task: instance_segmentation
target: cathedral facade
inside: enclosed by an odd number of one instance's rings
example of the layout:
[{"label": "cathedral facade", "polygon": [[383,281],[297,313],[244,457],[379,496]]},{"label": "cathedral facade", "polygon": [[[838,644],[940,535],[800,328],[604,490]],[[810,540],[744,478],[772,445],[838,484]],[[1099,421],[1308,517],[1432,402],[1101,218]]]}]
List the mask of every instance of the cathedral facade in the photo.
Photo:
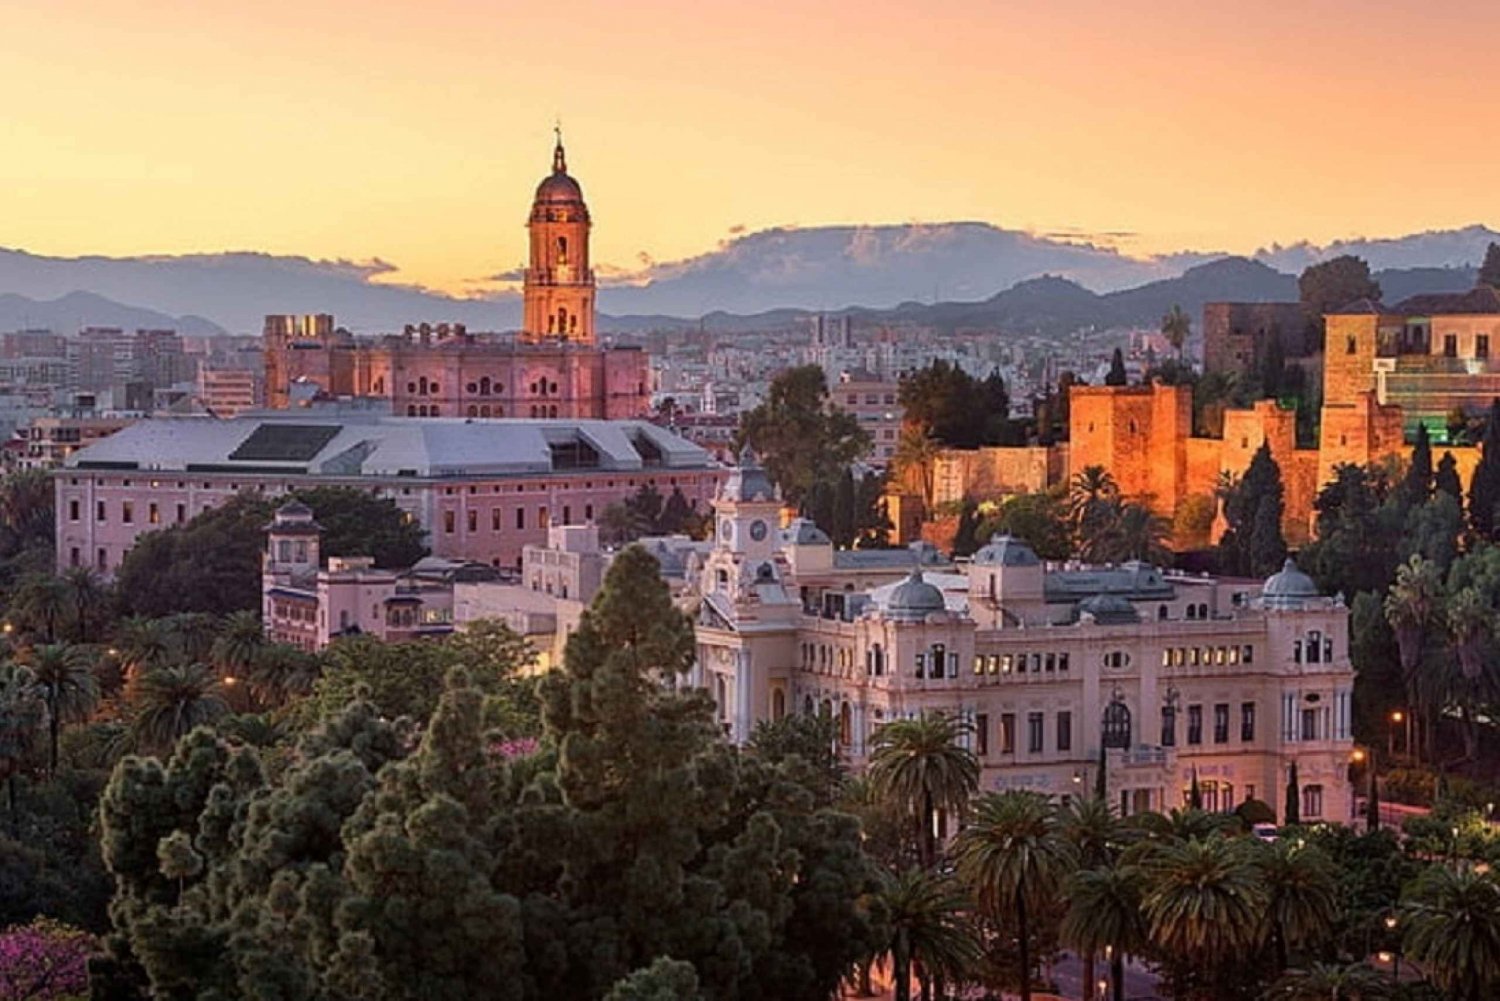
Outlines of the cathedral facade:
[{"label": "cathedral facade", "polygon": [[649,370],[647,354],[635,348],[600,347],[595,330],[596,286],[589,253],[591,219],[579,182],[569,174],[560,135],[554,149],[552,170],[537,187],[529,219],[530,264],[525,272],[523,326],[515,336],[472,333],[459,324],[409,325],[401,334],[365,339],[336,328],[331,316],[267,316],[264,336],[267,403],[273,408],[289,408],[312,398],[385,400],[394,415],[420,417],[623,419],[642,416],[649,407]]}]

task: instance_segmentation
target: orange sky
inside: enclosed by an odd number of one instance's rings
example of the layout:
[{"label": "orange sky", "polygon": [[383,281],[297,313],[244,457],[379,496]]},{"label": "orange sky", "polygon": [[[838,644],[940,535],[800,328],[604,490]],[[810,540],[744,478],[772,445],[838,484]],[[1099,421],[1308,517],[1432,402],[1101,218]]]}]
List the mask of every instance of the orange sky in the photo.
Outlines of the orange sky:
[{"label": "orange sky", "polygon": [[1379,235],[1500,220],[1500,132],[1489,125],[1492,97],[1500,91],[1500,4],[1475,0],[1260,0],[951,0],[944,4],[882,0],[615,0],[608,2],[469,0],[8,0],[1,5],[0,244],[51,254],[141,254],[250,249],[321,257],[382,258],[400,266],[400,278],[453,289],[522,261],[529,194],[548,165],[552,116],[561,114],[572,165],[594,210],[596,261],[625,267],[707,251],[738,226],[980,219],[1011,227],[1139,234],[1130,249],[1252,249],[1269,241]]}]

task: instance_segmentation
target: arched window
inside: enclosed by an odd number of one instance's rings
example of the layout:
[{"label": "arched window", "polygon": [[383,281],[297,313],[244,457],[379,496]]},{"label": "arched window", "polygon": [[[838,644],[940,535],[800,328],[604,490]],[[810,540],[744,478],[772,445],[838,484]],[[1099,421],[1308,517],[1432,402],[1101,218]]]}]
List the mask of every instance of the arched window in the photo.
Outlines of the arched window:
[{"label": "arched window", "polygon": [[840,743],[845,746],[852,744],[852,711],[849,703],[843,702],[840,707],[839,724]]},{"label": "arched window", "polygon": [[492,384],[490,378],[486,376],[481,378],[479,381],[479,391],[481,395],[490,395]]},{"label": "arched window", "polygon": [[786,714],[786,700],[784,691],[780,688],[773,690],[772,697],[772,714],[773,720],[781,720]]},{"label": "arched window", "polygon": [[566,236],[558,236],[556,242],[556,256],[557,264],[564,266],[568,264],[567,257],[568,253],[567,240]]},{"label": "arched window", "polygon": [[803,713],[808,716],[812,716],[815,711],[814,701],[811,695],[807,695],[804,700]]}]

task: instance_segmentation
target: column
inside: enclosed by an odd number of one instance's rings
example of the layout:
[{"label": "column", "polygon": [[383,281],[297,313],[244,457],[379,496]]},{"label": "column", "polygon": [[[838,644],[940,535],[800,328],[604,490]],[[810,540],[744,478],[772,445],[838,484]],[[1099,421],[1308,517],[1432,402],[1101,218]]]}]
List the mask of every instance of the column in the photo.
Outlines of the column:
[{"label": "column", "polygon": [[751,700],[753,688],[751,681],[751,655],[749,650],[741,648],[736,653],[735,689],[733,738],[736,744],[748,741],[752,728],[752,713]]}]

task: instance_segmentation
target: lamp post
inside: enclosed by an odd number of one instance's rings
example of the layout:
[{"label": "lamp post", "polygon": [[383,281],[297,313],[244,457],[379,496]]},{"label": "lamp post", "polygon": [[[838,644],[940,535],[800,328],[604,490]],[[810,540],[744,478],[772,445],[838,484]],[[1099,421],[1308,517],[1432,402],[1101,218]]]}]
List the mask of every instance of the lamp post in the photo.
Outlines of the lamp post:
[{"label": "lamp post", "polygon": [[[1406,719],[1406,714],[1400,709],[1392,711],[1389,715],[1388,742],[1388,757],[1393,759],[1395,755],[1395,738],[1396,730]],[[1408,736],[1406,749],[1409,753],[1410,741]]]},{"label": "lamp post", "polygon": [[1395,934],[1399,921],[1395,914],[1389,914],[1384,919],[1384,925],[1388,934],[1395,940],[1392,949],[1392,981],[1399,981],[1399,970],[1401,953],[1399,939],[1395,938]]}]

